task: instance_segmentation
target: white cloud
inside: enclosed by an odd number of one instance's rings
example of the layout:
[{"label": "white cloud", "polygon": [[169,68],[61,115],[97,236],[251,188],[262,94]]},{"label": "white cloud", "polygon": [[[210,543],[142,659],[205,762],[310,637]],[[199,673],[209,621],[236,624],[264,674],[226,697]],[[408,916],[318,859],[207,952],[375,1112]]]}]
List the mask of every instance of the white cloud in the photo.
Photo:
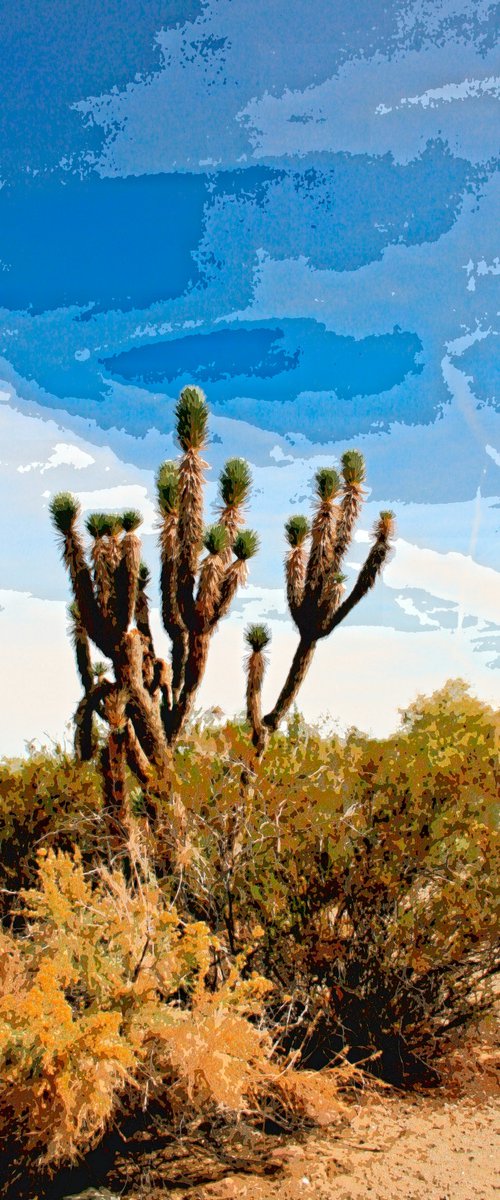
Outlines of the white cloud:
[{"label": "white cloud", "polygon": [[400,538],[396,540],[394,557],[384,569],[384,581],[389,587],[397,589],[418,588],[442,599],[454,602],[462,613],[475,616],[479,619],[496,623],[500,622],[500,574],[491,568],[480,565],[468,556],[455,552],[443,553],[419,547]]},{"label": "white cloud", "polygon": [[83,511],[107,509],[120,510],[131,508],[138,509],[143,517],[142,532],[146,534],[153,533],[156,527],[157,513],[145,486],[137,484],[124,484],[116,486],[88,491],[76,491]]},{"label": "white cloud", "polygon": [[33,470],[39,469],[41,475],[47,471],[62,466],[71,466],[78,470],[83,469],[95,463],[95,459],[89,454],[76,445],[67,443],[57,443],[52,453],[46,462],[35,461],[25,465],[19,465],[17,468],[18,473],[27,473]]},{"label": "white cloud", "polygon": [[449,83],[435,88],[431,88],[420,94],[401,98],[398,104],[392,105],[380,104],[375,111],[377,115],[384,115],[408,106],[419,106],[423,108],[434,108],[440,103],[449,103],[457,100],[462,101],[468,99],[481,97],[486,94],[492,95],[497,99],[500,95],[500,77],[491,76],[483,79],[465,79],[458,83]]},{"label": "white cloud", "polygon": [[496,465],[500,467],[500,453],[491,445],[487,444],[485,447],[486,452],[490,458],[494,461]]},{"label": "white cloud", "polygon": [[407,596],[399,595],[394,598],[396,603],[406,615],[416,617],[421,626],[427,626],[436,628],[440,628],[440,622],[432,618],[425,612],[419,609],[412,598]]}]

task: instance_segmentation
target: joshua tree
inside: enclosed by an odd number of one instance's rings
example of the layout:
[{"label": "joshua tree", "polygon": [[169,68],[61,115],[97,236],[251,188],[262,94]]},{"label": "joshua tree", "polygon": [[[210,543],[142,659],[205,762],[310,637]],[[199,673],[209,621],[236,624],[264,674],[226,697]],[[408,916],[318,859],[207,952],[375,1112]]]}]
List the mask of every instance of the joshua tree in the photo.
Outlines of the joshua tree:
[{"label": "joshua tree", "polygon": [[[256,533],[242,527],[251,485],[250,469],[244,459],[231,458],[220,473],[218,522],[205,529],[203,518],[204,467],[202,452],[207,440],[208,410],[203,392],[191,386],[181,393],[176,410],[177,435],[181,450],[180,459],[163,463],[157,474],[161,568],[161,614],[172,647],[168,664],[157,656],[151,631],[148,594],[149,570],[141,561],[138,512],[92,513],[85,522],[90,541],[88,553],[78,526],[79,506],[72,494],[60,493],[51,502],[52,519],[61,539],[63,559],[70,577],[74,598],[70,613],[76,658],[84,692],[75,714],[75,750],[80,759],[90,759],[95,752],[94,722],[96,715],[109,726],[109,736],[100,754],[108,806],[117,815],[124,812],[126,764],[146,787],[153,767],[163,777],[170,771],[171,749],[183,730],[205,670],[210,640],[247,576],[247,562],[259,549]],[[365,469],[362,456],[353,449],[342,457],[342,480],[334,469],[322,468],[316,475],[317,504],[311,526],[303,516],[291,516],[285,527],[290,549],[285,562],[289,610],[301,636],[289,673],[273,711],[262,717],[261,696],[269,631],[262,625],[252,626],[246,634],[251,653],[248,658],[247,709],[253,743],[259,754],[292,704],[313,657],[316,643],[336,627],[373,585],[387,555],[393,526],[392,513],[381,513],[375,528],[375,540],[349,597],[342,599],[345,579],[340,570],[362,504]],[[104,656],[106,663],[92,663],[91,644]]]},{"label": "joshua tree", "polygon": [[286,523],[285,530],[289,548],[285,561],[287,599],[290,614],[299,632],[299,642],[286,680],[273,709],[263,717],[261,711],[261,693],[265,667],[264,650],[270,639],[269,629],[261,625],[250,626],[245,633],[251,651],[247,664],[247,715],[252,731],[253,743],[259,754],[264,750],[270,733],[276,729],[293,702],[311,663],[318,640],[327,637],[373,586],[390,550],[390,540],[394,530],[394,518],[391,512],[381,512],[374,528],[374,541],[350,594],[344,598],[345,575],[341,574],[341,567],[350,544],[363,501],[365,473],[364,459],[356,449],[344,452],[341,461],[341,478],[334,469],[322,468],[316,474],[316,506],[311,524],[304,516],[294,515]]},{"label": "joshua tree", "polygon": [[[130,511],[120,514],[93,513],[85,522],[91,545],[88,554],[78,525],[79,505],[72,495],[60,492],[51,502],[51,517],[61,539],[63,559],[70,577],[74,598],[70,613],[77,665],[85,692],[75,714],[75,750],[80,759],[90,759],[95,751],[93,720],[96,714],[109,726],[109,737],[100,755],[109,807],[117,814],[123,812],[125,797],[125,769],[127,764],[145,786],[149,781],[152,764],[164,776],[170,765],[171,748],[179,736],[190,713],[205,668],[210,639],[247,575],[247,562],[258,550],[256,533],[243,527],[243,513],[252,483],[248,466],[241,458],[227,461],[219,481],[220,504],[217,523],[205,530],[203,520],[204,463],[201,453],[206,443],[208,413],[204,395],[199,388],[185,388],[176,408],[177,434],[181,449],[180,460],[162,464],[157,477],[160,534],[162,619],[171,642],[171,663],[166,663],[156,655],[150,624],[148,595],[149,571],[141,561],[141,544],[136,531],[141,522],[140,514]],[[92,663],[91,644],[106,658],[107,664]]]}]

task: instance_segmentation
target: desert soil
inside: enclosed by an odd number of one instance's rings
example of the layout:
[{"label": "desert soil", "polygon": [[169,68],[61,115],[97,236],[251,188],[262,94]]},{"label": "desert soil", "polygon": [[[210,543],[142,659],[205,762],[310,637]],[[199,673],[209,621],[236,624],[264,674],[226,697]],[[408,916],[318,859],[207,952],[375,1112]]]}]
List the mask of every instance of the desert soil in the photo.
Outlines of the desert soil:
[{"label": "desert soil", "polygon": [[[291,1137],[265,1136],[242,1124],[214,1150],[200,1140],[157,1138],[155,1146],[147,1135],[145,1141],[122,1147],[103,1185],[78,1193],[81,1200],[177,1200],[417,1200],[500,1200],[500,1041],[497,1022],[487,1035],[459,1044],[449,1060],[444,1084],[433,1092],[397,1094],[394,1090],[376,1091],[370,1086],[346,1100],[345,1109],[333,1124]],[[77,1200],[74,1191],[64,1200]]]},{"label": "desert soil", "polygon": [[353,1117],[349,1130],[337,1136],[329,1132],[308,1137],[302,1145],[295,1144],[274,1154],[283,1164],[283,1172],[270,1180],[254,1175],[234,1176],[194,1189],[176,1189],[169,1194],[179,1200],[298,1200],[421,1200],[493,1200],[500,1195],[500,1105],[494,1100],[472,1105],[464,1100],[441,1103],[424,1098],[412,1101],[397,1099],[369,1104],[369,1110],[360,1109]]},{"label": "desert soil", "polygon": [[[168,1169],[160,1183],[158,1167],[145,1171],[138,1186],[137,1174],[130,1189],[122,1175],[120,1192],[129,1200],[164,1200],[166,1181],[171,1200],[310,1200],[500,1200],[500,1050],[497,1026],[491,1036],[459,1046],[451,1060],[444,1086],[431,1093],[403,1095],[390,1091],[379,1094],[369,1090],[357,1100],[351,1100],[341,1121],[329,1127],[310,1132],[297,1139],[264,1139],[258,1163],[243,1163],[233,1173],[229,1164],[220,1164],[221,1174],[207,1182],[201,1168],[199,1182],[182,1186],[182,1163],[177,1164],[179,1174]],[[186,1180],[194,1162],[186,1157]]]}]

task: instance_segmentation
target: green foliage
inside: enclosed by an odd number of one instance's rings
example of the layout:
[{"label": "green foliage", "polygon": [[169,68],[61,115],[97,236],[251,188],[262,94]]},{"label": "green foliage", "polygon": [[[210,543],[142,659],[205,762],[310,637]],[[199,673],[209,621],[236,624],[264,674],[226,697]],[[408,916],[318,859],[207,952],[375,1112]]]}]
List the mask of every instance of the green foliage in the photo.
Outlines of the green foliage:
[{"label": "green foliage", "polygon": [[366,474],[365,460],[362,454],[358,451],[354,449],[346,451],[342,456],[341,460],[342,474],[344,481],[347,486],[360,485],[364,482]]},{"label": "green foliage", "polygon": [[151,576],[149,568],[145,562],[141,562],[140,565],[138,575],[138,584],[139,588],[143,591],[147,587],[151,580]]},{"label": "green foliage", "polygon": [[[94,538],[98,538],[115,534],[125,527],[123,524],[123,517],[113,513],[96,512],[89,515],[85,522],[88,533]],[[140,522],[141,518],[138,514],[135,514]],[[134,515],[132,514],[123,514],[126,515]]]},{"label": "green foliage", "polygon": [[143,519],[141,514],[135,510],[127,510],[120,516],[121,527],[126,533],[135,531],[141,524]]},{"label": "green foliage", "polygon": [[386,539],[394,535],[395,527],[395,514],[390,510],[383,510],[380,513],[374,526],[374,533],[376,537]]},{"label": "green foliage", "polygon": [[78,502],[72,494],[67,492],[55,494],[50,503],[50,512],[52,520],[58,532],[64,535],[70,531],[74,524],[78,516],[80,510]]},{"label": "green foliage", "polygon": [[259,548],[259,539],[257,533],[249,529],[246,529],[239,532],[236,537],[233,547],[233,551],[237,559],[244,561],[248,560],[256,554]]},{"label": "green foliage", "polygon": [[315,477],[315,484],[316,492],[320,501],[328,501],[334,499],[338,494],[341,489],[341,481],[337,471],[332,468],[324,468],[317,470]]},{"label": "green foliage", "polygon": [[219,486],[220,497],[224,506],[235,508],[242,506],[248,499],[251,487],[251,473],[248,463],[243,458],[232,458],[227,461],[220,475]]},{"label": "green foliage", "polygon": [[188,873],[192,895],[212,924],[232,923],[235,940],[256,921],[266,930],[255,963],[276,985],[275,995],[287,993],[292,998],[272,1011],[276,1020],[290,1010],[295,1013],[297,1046],[304,1041],[303,1061],[322,1066],[347,1045],[354,1060],[373,1058],[373,1069],[399,1085],[419,1077],[430,1082],[438,1062],[437,1058],[452,1030],[470,1024],[492,1002],[487,979],[498,966],[500,845],[497,827],[499,715],[452,685],[405,711],[402,730],[380,742],[353,731],[344,744],[292,724],[287,735],[274,735],[268,758],[252,766],[253,803],[241,806],[241,771],[232,764],[249,759],[243,729],[211,733],[206,759],[199,751],[181,757],[182,803],[192,810],[196,779],[196,808],[200,821],[189,832],[202,889]]},{"label": "green foliage", "polygon": [[193,449],[200,449],[204,446],[207,434],[208,418],[208,409],[204,392],[199,387],[192,386],[182,389],[175,411],[177,434],[180,446],[184,452]]},{"label": "green foliage", "polygon": [[229,539],[227,531],[225,527],[219,524],[215,524],[206,529],[204,537],[204,546],[208,553],[212,555],[220,555],[227,548]]},{"label": "green foliage", "polygon": [[297,514],[292,516],[286,521],[285,528],[286,537],[290,547],[295,548],[303,544],[310,532],[310,524],[307,518],[302,515]]},{"label": "green foliage", "polygon": [[0,762],[0,915],[16,907],[18,888],[31,885],[36,877],[38,848],[50,845],[67,848],[77,841],[83,852],[91,854],[98,841],[102,803],[102,786],[96,763],[79,763],[70,755],[61,750],[51,753],[32,750],[26,759]]},{"label": "green foliage", "polygon": [[245,639],[250,648],[255,652],[263,651],[269,643],[271,639],[271,635],[269,627],[264,624],[252,624],[245,631]]},{"label": "green foliage", "polygon": [[172,515],[176,514],[178,509],[179,491],[178,466],[175,461],[171,460],[167,460],[159,468],[156,479],[156,483],[160,510],[163,515]]},{"label": "green foliage", "polygon": [[104,513],[94,512],[87,517],[85,524],[87,531],[91,537],[96,538],[102,537],[109,532],[108,515]]}]

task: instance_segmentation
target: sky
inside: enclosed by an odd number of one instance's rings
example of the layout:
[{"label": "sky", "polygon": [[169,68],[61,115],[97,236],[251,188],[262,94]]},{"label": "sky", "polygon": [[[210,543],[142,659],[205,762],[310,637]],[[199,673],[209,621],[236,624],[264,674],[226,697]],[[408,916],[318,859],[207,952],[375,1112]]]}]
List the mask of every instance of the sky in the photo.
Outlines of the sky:
[{"label": "sky", "polygon": [[[0,605],[0,754],[18,755],[26,745],[66,738],[79,687],[67,637],[68,585],[49,521],[50,496],[64,489],[78,494],[83,512],[134,505],[144,513],[144,553],[154,575],[153,603],[159,603],[154,478],[159,462],[178,453],[173,434],[174,403],[182,387],[193,382],[205,389],[211,411],[206,519],[212,516],[218,472],[228,456],[245,455],[252,465],[254,484],[248,520],[262,538],[247,586],[215,638],[199,704],[234,713],[244,704],[244,629],[249,620],[267,620],[273,635],[264,698],[273,703],[297,641],[283,594],[284,520],[311,507],[313,473],[353,446],[365,454],[369,492],[347,567],[353,581],[378,510],[391,507],[398,517],[395,550],[376,588],[320,648],[299,700],[305,718],[341,730],[353,724],[382,736],[396,726],[400,707],[460,675],[488,702],[500,703],[500,422],[498,404],[500,10],[488,0],[287,0],[85,0],[3,0],[0,68],[0,493],[2,503]],[[167,645],[155,613],[160,649]]]}]

